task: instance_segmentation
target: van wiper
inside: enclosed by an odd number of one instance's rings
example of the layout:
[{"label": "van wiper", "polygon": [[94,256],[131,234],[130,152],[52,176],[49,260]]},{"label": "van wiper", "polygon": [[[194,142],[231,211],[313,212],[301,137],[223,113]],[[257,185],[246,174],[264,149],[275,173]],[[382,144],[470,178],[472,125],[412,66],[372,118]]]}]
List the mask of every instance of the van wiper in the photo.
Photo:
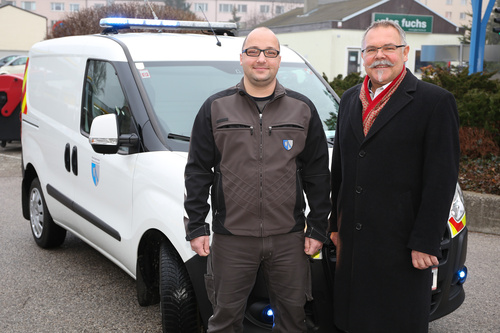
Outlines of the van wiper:
[{"label": "van wiper", "polygon": [[179,140],[189,142],[191,137],[182,135],[179,134],[169,133],[167,137],[170,139]]}]

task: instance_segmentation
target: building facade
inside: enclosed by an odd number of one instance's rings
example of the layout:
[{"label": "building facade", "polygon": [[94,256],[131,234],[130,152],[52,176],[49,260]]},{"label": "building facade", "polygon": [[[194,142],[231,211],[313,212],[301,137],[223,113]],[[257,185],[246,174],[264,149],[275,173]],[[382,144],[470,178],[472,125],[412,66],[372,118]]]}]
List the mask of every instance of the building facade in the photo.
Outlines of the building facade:
[{"label": "building facade", "polygon": [[[305,0],[280,0],[276,1],[266,0],[185,0],[186,6],[202,20],[206,18],[211,21],[229,21],[239,17],[239,23],[242,28],[250,27],[296,8],[303,6]],[[114,4],[136,2],[146,5],[144,0],[0,0],[1,5],[9,4],[16,7],[38,14],[47,18],[47,29],[51,29],[56,23],[64,18],[68,13],[75,12],[88,8],[99,7],[114,3]],[[165,1],[159,0],[149,0],[149,3],[165,4]]]},{"label": "building facade", "polygon": [[[0,5],[0,31],[2,31],[2,35],[0,39],[0,57],[14,54],[19,55],[25,55],[33,44],[42,40],[45,38],[46,34],[47,19],[43,16],[14,6],[6,5]],[[11,32],[15,30],[15,34]]]},{"label": "building facade", "polygon": [[[472,22],[472,0],[416,0],[419,2],[428,7],[448,20],[459,26],[471,26]],[[482,0],[482,14],[486,10],[489,0]]]},{"label": "building facade", "polygon": [[[406,65],[411,71],[418,75],[422,67],[426,65],[425,61],[422,57],[423,47],[429,45],[460,45],[459,37],[463,37],[464,29],[448,20],[416,0],[305,0],[305,6],[276,17],[261,24],[272,29],[277,35],[281,43],[290,47],[307,59],[320,73],[324,73],[330,81],[339,74],[345,76],[353,72],[359,72],[364,75],[364,69],[361,56],[361,42],[364,31],[373,21],[389,19],[397,21],[406,33],[410,51]],[[454,57],[439,61],[458,61]],[[240,35],[248,34],[249,30],[241,30]]]}]

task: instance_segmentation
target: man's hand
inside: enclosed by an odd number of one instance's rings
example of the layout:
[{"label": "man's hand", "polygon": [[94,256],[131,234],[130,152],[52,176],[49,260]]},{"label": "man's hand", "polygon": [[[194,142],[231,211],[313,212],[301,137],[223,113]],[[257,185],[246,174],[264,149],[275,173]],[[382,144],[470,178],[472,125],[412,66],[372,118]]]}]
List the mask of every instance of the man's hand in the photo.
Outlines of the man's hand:
[{"label": "man's hand", "polygon": [[338,245],[338,232],[333,232],[330,234],[330,238],[335,246],[337,247]]},{"label": "man's hand", "polygon": [[422,270],[432,266],[435,266],[439,264],[439,262],[436,256],[431,255],[424,253],[418,251],[412,250],[411,254],[413,266],[418,269]]},{"label": "man's hand", "polygon": [[304,250],[307,255],[313,255],[321,249],[323,245],[323,243],[315,239],[307,237],[305,237],[305,245]]},{"label": "man's hand", "polygon": [[198,255],[202,256],[206,256],[210,253],[209,244],[209,236],[201,236],[191,240],[190,242],[192,250],[196,252]]}]

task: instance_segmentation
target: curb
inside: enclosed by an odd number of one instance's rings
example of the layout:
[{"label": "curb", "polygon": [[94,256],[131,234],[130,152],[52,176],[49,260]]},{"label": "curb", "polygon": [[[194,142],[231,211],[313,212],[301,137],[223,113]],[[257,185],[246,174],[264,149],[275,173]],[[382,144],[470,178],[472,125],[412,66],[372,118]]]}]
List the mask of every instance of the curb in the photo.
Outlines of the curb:
[{"label": "curb", "polygon": [[466,213],[466,225],[469,231],[500,235],[500,196],[496,195],[475,193],[475,192],[463,191]]}]

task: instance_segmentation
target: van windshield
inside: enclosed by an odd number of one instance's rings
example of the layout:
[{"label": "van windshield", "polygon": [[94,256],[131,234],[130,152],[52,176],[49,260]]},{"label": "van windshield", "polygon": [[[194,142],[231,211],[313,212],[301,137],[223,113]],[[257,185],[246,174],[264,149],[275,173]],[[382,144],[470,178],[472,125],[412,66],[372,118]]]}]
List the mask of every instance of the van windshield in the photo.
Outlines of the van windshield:
[{"label": "van windshield", "polygon": [[[243,76],[243,70],[239,62],[214,61],[206,62],[189,62],[152,62],[144,63],[144,68],[140,72],[144,85],[165,137],[169,134],[175,138],[190,137],[194,119],[204,101],[213,94],[237,84]],[[282,62],[277,76],[280,83],[287,88],[297,91],[305,95],[313,101],[323,122],[324,129],[329,139],[333,139],[338,107],[338,103],[332,94],[318,77],[306,64]]]}]

